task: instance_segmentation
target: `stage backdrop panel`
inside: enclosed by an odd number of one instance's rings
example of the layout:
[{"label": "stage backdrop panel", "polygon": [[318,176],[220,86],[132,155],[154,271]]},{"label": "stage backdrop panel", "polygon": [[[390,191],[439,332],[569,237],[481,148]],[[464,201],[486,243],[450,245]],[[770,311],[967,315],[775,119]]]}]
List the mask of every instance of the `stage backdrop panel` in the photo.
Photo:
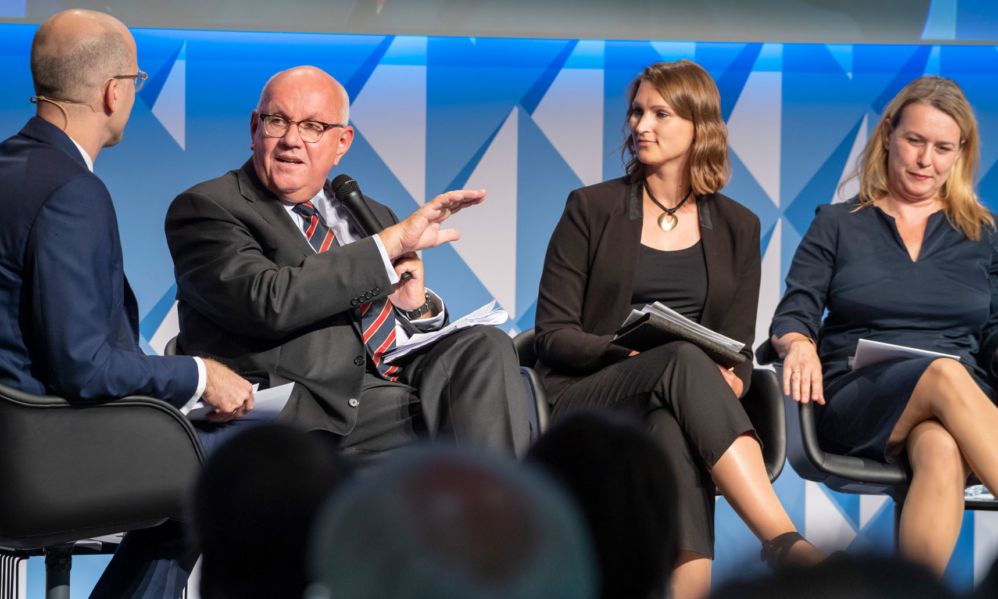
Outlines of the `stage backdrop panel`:
[{"label": "stage backdrop panel", "polygon": [[[729,128],[733,177],[724,192],[752,209],[762,221],[763,276],[757,340],[764,336],[794,250],[820,204],[844,199],[856,190],[848,176],[885,103],[908,81],[923,74],[941,74],[958,80],[976,108],[984,141],[980,188],[986,203],[998,202],[998,85],[998,48],[993,46],[866,45],[568,40],[226,32],[138,29],[139,65],[150,74],[121,145],[100,155],[95,168],[111,190],[118,212],[127,273],[140,303],[142,344],[148,352],[159,352],[176,330],[172,265],[163,234],[163,220],[170,201],[187,187],[240,166],[249,156],[249,118],[263,83],[276,71],[300,64],[314,64],[334,74],[349,90],[356,142],[338,170],[355,176],[364,191],[404,215],[438,192],[459,187],[486,187],[488,202],[453,219],[464,235],[459,243],[425,252],[429,284],[446,298],[454,315],[464,313],[495,297],[511,315],[510,333],[533,326],[538,282],[547,241],[571,189],[622,174],[621,149],[628,83],[645,65],[660,60],[693,59],[710,71],[719,85]],[[836,494],[799,478],[788,466],[777,483],[777,491],[797,525],[823,549],[890,548],[892,510],[888,499]],[[28,54],[35,25],[0,25],[0,136],[15,133],[32,113]],[[969,512],[947,576],[956,588],[967,589],[982,575],[998,549],[998,518]],[[722,500],[718,505],[716,578],[720,580],[758,570],[758,544]],[[105,559],[77,559],[74,596],[84,597]],[[31,559],[31,597],[41,592],[41,562]]]}]

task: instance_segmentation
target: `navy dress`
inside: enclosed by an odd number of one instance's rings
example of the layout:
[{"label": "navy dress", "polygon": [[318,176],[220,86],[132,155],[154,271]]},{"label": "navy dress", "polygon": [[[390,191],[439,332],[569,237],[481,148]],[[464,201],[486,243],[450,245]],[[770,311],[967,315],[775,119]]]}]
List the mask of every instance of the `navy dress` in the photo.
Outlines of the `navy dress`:
[{"label": "navy dress", "polygon": [[819,355],[823,365],[826,405],[817,409],[817,430],[822,448],[837,453],[887,460],[886,443],[915,386],[933,358],[893,360],[851,371],[849,363],[859,339],[863,338],[957,355],[986,394],[993,395],[984,378],[998,343],[998,235],[985,225],[979,241],[970,240],[948,222],[943,210],[930,215],[918,260],[912,262],[892,217],[875,206],[855,211],[857,199],[845,203],[820,206],[794,257],[787,279],[786,292],[776,311],[770,333],[779,336],[795,331],[817,340]]}]

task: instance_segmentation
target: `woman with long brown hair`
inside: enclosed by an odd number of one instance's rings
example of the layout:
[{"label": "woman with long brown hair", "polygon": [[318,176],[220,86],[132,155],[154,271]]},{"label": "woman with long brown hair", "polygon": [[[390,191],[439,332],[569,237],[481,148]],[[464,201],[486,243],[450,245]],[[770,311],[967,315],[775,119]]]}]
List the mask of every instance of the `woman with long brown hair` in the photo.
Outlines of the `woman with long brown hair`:
[{"label": "woman with long brown hair", "polygon": [[[710,590],[715,485],[754,532],[775,561],[813,562],[822,556],[800,537],[769,484],[757,436],[739,400],[749,385],[760,276],[760,224],[755,214],[718,192],[728,179],[727,138],[717,87],[707,72],[691,61],[649,65],[632,83],[628,96],[627,176],[573,191],[548,247],[540,288],[536,317],[538,368],[553,404],[553,417],[581,409],[632,411],[641,417],[664,449],[676,474],[679,492],[680,556],[672,574],[673,597],[702,597]],[[637,354],[613,343],[613,334],[633,308],[658,300],[707,327],[744,343],[745,362],[731,369],[720,366],[695,345],[679,340]]]}]

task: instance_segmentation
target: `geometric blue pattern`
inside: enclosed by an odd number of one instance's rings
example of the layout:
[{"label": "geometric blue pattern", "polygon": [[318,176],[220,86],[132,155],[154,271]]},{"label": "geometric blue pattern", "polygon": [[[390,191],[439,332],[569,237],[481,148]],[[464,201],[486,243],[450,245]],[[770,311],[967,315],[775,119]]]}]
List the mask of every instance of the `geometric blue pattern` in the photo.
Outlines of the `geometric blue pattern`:
[{"label": "geometric blue pattern", "polygon": [[[761,336],[778,298],[789,259],[818,206],[833,200],[885,103],[910,79],[929,72],[957,79],[976,108],[983,140],[980,194],[991,207],[998,206],[998,50],[994,45],[874,45],[565,40],[230,32],[136,29],[140,66],[151,74],[120,146],[101,153],[95,169],[111,190],[119,217],[127,274],[140,303],[143,346],[159,351],[170,327],[175,285],[162,227],[166,209],[179,191],[242,164],[249,157],[249,117],[263,83],[276,71],[307,62],[327,70],[350,90],[356,139],[339,170],[353,175],[368,193],[404,216],[428,198],[451,188],[490,182],[487,204],[456,216],[464,235],[460,242],[425,252],[428,282],[447,299],[453,314],[465,313],[496,296],[511,314],[511,331],[533,326],[537,287],[547,242],[571,188],[620,174],[627,85],[643,67],[655,61],[691,58],[703,65],[717,81],[731,135],[732,178],[725,192],[754,211],[761,219],[764,268],[759,320]],[[794,521],[825,547],[891,549],[891,505],[878,499],[836,494],[801,480],[787,467],[775,487]],[[0,138],[13,134],[33,112],[28,58],[34,25],[0,25]],[[994,28],[998,13],[989,2],[934,2],[923,38],[933,40],[975,39]],[[998,549],[998,522],[969,513],[947,577],[957,588],[967,589]],[[755,540],[723,501],[718,501],[716,580],[759,568]],[[82,558],[74,572],[88,567]]]}]

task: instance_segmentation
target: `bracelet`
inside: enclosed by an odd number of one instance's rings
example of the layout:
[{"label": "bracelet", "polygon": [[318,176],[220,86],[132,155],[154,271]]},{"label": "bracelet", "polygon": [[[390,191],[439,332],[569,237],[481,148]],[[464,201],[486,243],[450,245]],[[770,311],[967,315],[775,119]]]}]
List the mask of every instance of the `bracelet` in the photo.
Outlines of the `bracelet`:
[{"label": "bracelet", "polygon": [[419,318],[423,315],[432,311],[432,307],[429,293],[428,291],[424,291],[425,302],[414,310],[410,311],[399,309],[400,312],[409,320],[415,320]]}]

